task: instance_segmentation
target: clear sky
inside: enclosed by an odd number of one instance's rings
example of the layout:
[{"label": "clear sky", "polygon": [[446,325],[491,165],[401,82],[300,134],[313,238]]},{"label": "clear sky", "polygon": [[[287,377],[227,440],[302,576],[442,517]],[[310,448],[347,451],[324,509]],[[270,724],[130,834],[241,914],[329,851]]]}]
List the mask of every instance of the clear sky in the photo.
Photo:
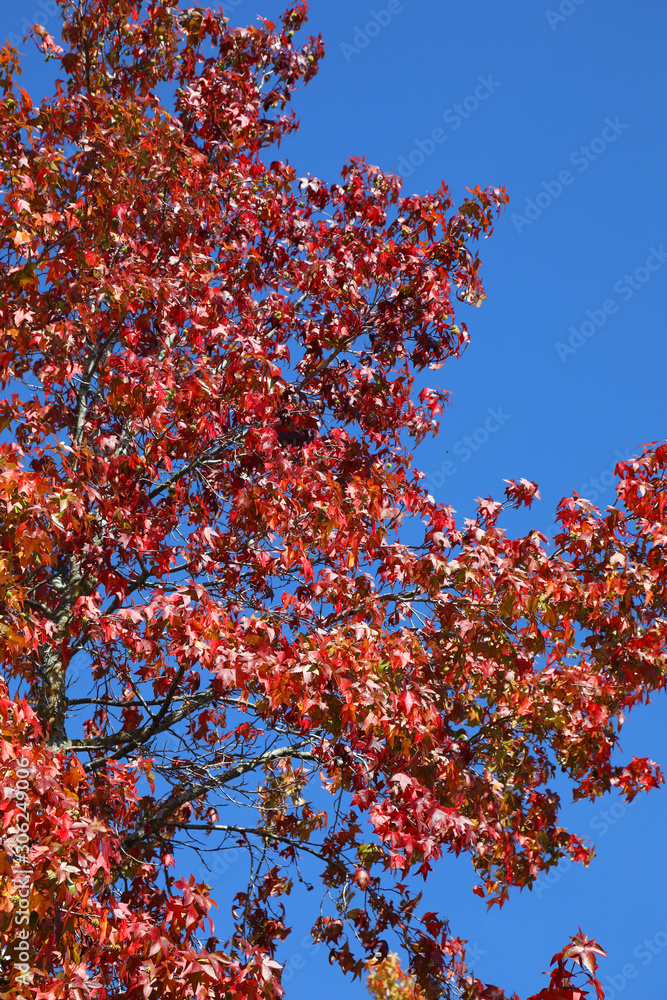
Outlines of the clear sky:
[{"label": "clear sky", "polygon": [[[416,460],[433,495],[467,516],[476,496],[501,496],[505,478],[525,476],[540,483],[543,500],[522,525],[551,532],[556,502],[575,489],[603,507],[613,502],[612,467],[647,442],[665,438],[667,235],[665,119],[667,5],[656,0],[633,4],[616,0],[519,0],[506,4],[474,0],[312,0],[311,29],[323,35],[328,53],[318,76],[294,101],[303,128],[281,151],[298,170],[334,182],[351,154],[405,175],[405,193],[433,190],[444,180],[461,201],[467,186],[506,185],[512,201],[491,238],[481,245],[487,299],[481,308],[461,307],[473,341],[461,360],[428,375],[454,395],[439,437],[421,445]],[[473,873],[467,860],[444,860],[425,892],[427,904],[450,917],[453,931],[469,939],[472,965],[477,976],[525,996],[547,983],[539,974],[579,924],[610,952],[601,972],[608,1000],[664,998],[667,975],[667,792],[662,788],[626,807],[614,799],[564,809],[569,828],[596,841],[598,855],[588,870],[572,865],[487,915],[484,903],[472,895]],[[363,996],[361,984],[346,984],[307,943],[305,921],[286,946],[288,997]],[[650,756],[667,768],[667,703],[662,699],[634,714],[625,727],[624,756]],[[39,22],[58,34],[50,0],[1,6],[0,33],[23,35],[23,23]],[[287,0],[233,0],[225,7],[234,23],[251,23],[257,14],[277,18]],[[48,77],[27,45],[23,83],[36,98],[48,90]],[[222,863],[212,877],[222,885],[230,875]]]}]

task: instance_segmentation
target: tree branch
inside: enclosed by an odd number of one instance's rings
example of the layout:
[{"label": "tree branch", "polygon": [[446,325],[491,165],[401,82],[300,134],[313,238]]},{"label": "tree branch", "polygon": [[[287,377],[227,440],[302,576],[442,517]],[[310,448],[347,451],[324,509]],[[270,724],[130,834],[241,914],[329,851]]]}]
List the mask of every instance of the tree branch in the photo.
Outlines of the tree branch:
[{"label": "tree branch", "polygon": [[139,747],[147,740],[156,735],[169,729],[176,723],[181,721],[203,706],[215,700],[218,696],[212,687],[201,693],[193,695],[187,703],[167,716],[163,717],[158,726],[155,725],[156,717],[141,727],[127,733],[122,731],[100,739],[77,745],[73,744],[69,745],[68,749],[92,751],[121,744],[119,748],[111,755],[97,758],[84,765],[84,770],[88,773],[98,770],[104,766],[107,761],[117,760]]},{"label": "tree branch", "polygon": [[[185,804],[195,800],[213,789],[221,787],[251,771],[281,759],[294,757],[302,760],[317,761],[318,759],[312,752],[302,749],[309,745],[305,740],[297,745],[275,748],[240,763],[219,775],[167,798],[145,825],[140,826],[131,834],[123,840],[123,848],[133,846],[145,837],[148,830],[157,831],[166,825],[168,817]],[[178,820],[173,823],[178,826]]]},{"label": "tree branch", "polygon": [[231,832],[250,834],[266,839],[279,841],[300,850],[308,853],[324,861],[325,857],[321,852],[324,848],[322,844],[319,851],[304,843],[261,828],[219,824],[178,824],[178,821],[167,821],[164,826],[177,825],[183,830],[193,830]]}]

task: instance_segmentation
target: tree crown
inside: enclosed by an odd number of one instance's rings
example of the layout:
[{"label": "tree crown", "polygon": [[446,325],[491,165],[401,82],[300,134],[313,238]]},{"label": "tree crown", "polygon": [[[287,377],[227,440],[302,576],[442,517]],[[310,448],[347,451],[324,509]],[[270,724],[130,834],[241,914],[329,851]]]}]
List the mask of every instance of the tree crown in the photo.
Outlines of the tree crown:
[{"label": "tree crown", "polygon": [[[453,306],[483,299],[476,246],[508,199],[504,189],[475,189],[457,210],[445,185],[433,194],[401,198],[399,179],[354,158],[330,186],[264,154],[297,124],[286,112],[293,88],[314,76],[323,50],[319,38],[294,44],[308,12],[304,2],[289,8],[279,24],[232,30],[219,12],[156,2],[58,0],[64,15],[63,48],[36,26],[39,47],[63,70],[54,96],[37,104],[17,84],[17,53],[6,45],[0,58],[0,263],[1,490],[3,859],[0,933],[6,942],[22,912],[19,889],[29,863],[31,957],[24,972],[39,997],[271,997],[280,993],[279,945],[290,932],[283,904],[304,856],[316,858],[324,902],[312,930],[342,969],[355,975],[387,954],[391,934],[406,948],[417,987],[429,999],[445,991],[498,998],[465,971],[464,947],[442,915],[421,912],[410,874],[427,875],[444,851],[470,854],[483,898],[502,905],[511,886],[527,886],[564,855],[587,861],[591,849],[558,824],[558,796],[548,788],[558,766],[572,778],[575,795],[594,798],[615,786],[629,798],[663,780],[651,761],[613,762],[622,714],[665,684],[665,446],[619,466],[619,505],[601,513],[581,497],[563,500],[553,550],[537,532],[512,540],[499,524],[503,508],[532,504],[536,484],[509,481],[504,503],[482,498],[476,518],[457,526],[453,511],[427,494],[411,466],[413,445],[436,432],[446,393],[414,387],[416,373],[440,367],[464,348],[468,335]],[[169,872],[182,837],[193,846],[245,847],[251,875],[235,896],[227,941],[214,937],[209,888]],[[545,998],[576,997],[566,958],[595,982],[594,943],[580,935],[560,954]],[[410,517],[423,525],[420,544],[402,542],[401,521]],[[326,810],[312,788],[318,774],[330,798]],[[27,791],[11,781],[26,772]]]}]

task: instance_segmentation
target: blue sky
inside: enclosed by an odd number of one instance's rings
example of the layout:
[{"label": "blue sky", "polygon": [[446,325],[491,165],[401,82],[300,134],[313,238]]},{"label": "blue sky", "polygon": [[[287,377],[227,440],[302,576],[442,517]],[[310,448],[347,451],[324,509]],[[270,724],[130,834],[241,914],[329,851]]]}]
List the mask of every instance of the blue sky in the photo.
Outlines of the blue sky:
[{"label": "blue sky", "polygon": [[[656,2],[632,5],[616,0],[516,0],[510,5],[478,0],[312,0],[310,29],[323,35],[328,53],[317,78],[294,100],[303,127],[281,150],[298,171],[337,181],[343,161],[353,155],[406,175],[404,193],[432,191],[444,180],[459,201],[473,185],[506,185],[512,202],[481,251],[487,298],[480,309],[462,305],[472,342],[460,361],[428,375],[453,394],[439,437],[420,446],[416,460],[433,495],[468,516],[476,496],[501,495],[506,477],[525,477],[539,482],[543,499],[520,526],[551,531],[557,501],[575,489],[602,506],[613,502],[612,467],[647,442],[667,437],[664,388],[667,359],[664,307],[667,272],[666,141],[663,112],[667,67],[664,57],[667,6]],[[473,875],[467,860],[445,860],[428,885],[425,901],[450,917],[453,931],[469,939],[473,969],[479,977],[525,996],[546,983],[539,974],[579,924],[610,952],[601,972],[608,999],[638,1000],[663,995],[667,966],[667,863],[663,843],[667,814],[667,792],[662,788],[626,807],[616,799],[564,809],[569,827],[596,842],[598,855],[588,870],[571,865],[487,915],[483,902],[472,895]],[[306,918],[287,946],[289,998],[310,1000],[314,984],[323,996],[365,996],[362,986],[341,981],[306,939]],[[649,756],[667,766],[667,704],[661,699],[634,714],[624,729],[623,755]],[[57,29],[50,0],[1,8],[1,34],[22,35],[25,21]],[[257,14],[277,18],[284,0],[236,0],[226,6],[233,23],[251,23]],[[36,98],[48,90],[48,76],[27,45],[23,83]],[[225,868],[214,875],[222,885],[228,876]]]}]

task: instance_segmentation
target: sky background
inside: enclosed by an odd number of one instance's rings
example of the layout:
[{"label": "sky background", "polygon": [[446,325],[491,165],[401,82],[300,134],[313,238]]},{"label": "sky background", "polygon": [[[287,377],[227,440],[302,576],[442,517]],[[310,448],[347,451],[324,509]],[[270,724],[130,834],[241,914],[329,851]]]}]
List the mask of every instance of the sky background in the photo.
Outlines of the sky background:
[{"label": "sky background", "polygon": [[[551,533],[557,501],[575,490],[603,507],[614,501],[613,466],[648,442],[667,437],[664,390],[667,361],[664,308],[667,267],[666,143],[664,122],[666,5],[655,0],[631,5],[620,0],[516,0],[510,5],[482,0],[312,0],[310,29],[322,33],[328,52],[317,77],[293,102],[302,127],[281,149],[298,172],[337,182],[344,161],[351,155],[405,175],[404,194],[434,190],[444,179],[458,204],[466,195],[465,187],[506,186],[512,200],[490,239],[480,245],[487,299],[480,308],[460,306],[472,340],[462,359],[420,380],[452,391],[439,436],[419,446],[416,461],[433,496],[469,516],[477,496],[502,496],[506,477],[538,481],[543,499],[517,526]],[[571,864],[491,913],[471,891],[475,880],[468,860],[444,859],[425,889],[425,904],[450,917],[453,932],[469,940],[469,956],[476,976],[525,996],[547,984],[540,974],[579,925],[609,951],[601,973],[608,1000],[664,998],[667,973],[667,793],[663,787],[627,806],[613,798],[572,807],[563,784],[564,819],[570,829],[595,841],[598,855],[588,870]],[[364,987],[344,981],[308,939],[306,912],[283,952],[287,998],[364,997]],[[623,756],[648,756],[667,766],[667,703],[662,698],[632,715],[624,730]],[[15,42],[35,20],[59,35],[52,0],[1,6],[0,33]],[[236,0],[225,7],[233,23],[250,24],[258,14],[276,19],[285,7],[283,0]],[[23,83],[35,99],[47,94],[51,73],[26,44]],[[223,889],[229,877],[230,861],[219,859],[207,881]]]}]

